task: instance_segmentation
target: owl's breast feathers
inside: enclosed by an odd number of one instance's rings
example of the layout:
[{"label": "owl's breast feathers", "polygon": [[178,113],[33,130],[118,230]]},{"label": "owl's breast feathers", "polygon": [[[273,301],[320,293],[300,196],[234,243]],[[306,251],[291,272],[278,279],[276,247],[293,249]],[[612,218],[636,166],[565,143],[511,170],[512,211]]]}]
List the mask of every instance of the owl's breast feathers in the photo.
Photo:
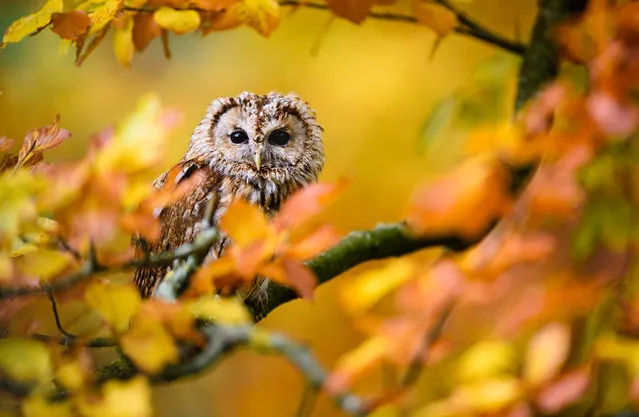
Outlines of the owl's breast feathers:
[{"label": "owl's breast feathers", "polygon": [[[197,172],[204,173],[204,180],[196,187],[179,200],[165,207],[159,212],[160,236],[156,242],[151,243],[135,239],[136,251],[146,253],[157,253],[170,251],[185,243],[191,242],[200,231],[201,223],[206,211],[209,200],[215,195],[218,201],[213,216],[213,223],[217,224],[231,202],[235,199],[239,198],[261,207],[269,216],[275,213],[284,199],[298,188],[278,185],[267,179],[248,181],[236,176],[224,175],[210,167],[206,162],[187,160],[179,163],[156,179],[154,186],[157,190],[176,186]],[[134,282],[143,297],[150,297],[157,287],[169,268],[165,266],[137,268],[134,275]],[[230,241],[222,234],[205,259],[205,264],[219,257]]]}]

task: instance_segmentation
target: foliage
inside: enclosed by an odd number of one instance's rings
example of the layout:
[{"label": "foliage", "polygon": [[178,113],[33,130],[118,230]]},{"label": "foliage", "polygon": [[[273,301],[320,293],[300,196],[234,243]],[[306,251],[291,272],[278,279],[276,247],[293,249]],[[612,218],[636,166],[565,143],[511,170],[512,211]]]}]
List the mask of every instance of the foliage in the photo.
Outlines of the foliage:
[{"label": "foliage", "polygon": [[[394,4],[394,0],[330,0],[325,3],[308,3],[304,1],[248,0],[98,0],[74,1],[71,8],[66,8],[62,0],[48,0],[41,10],[15,21],[5,32],[1,45],[18,42],[27,36],[37,34],[48,27],[61,38],[60,51],[65,54],[75,45],[76,65],[81,65],[92,51],[104,40],[108,31],[113,29],[113,47],[115,55],[122,65],[129,67],[134,53],[144,51],[153,40],[160,38],[167,58],[171,56],[169,45],[169,34],[182,35],[199,31],[203,37],[213,32],[232,29],[242,25],[250,26],[261,35],[267,37],[280,26],[283,14],[282,8],[288,6],[298,7],[305,6],[328,9],[337,16],[359,24],[368,16],[408,21],[426,26],[435,32],[440,39],[456,30],[472,36],[480,36],[474,27],[459,19],[457,11],[445,0],[427,2],[411,0],[413,15],[396,15],[391,13],[377,14],[371,13],[374,6],[388,6]],[[487,33],[492,42],[500,43],[520,53],[522,46]]]},{"label": "foliage", "polygon": [[[219,297],[246,287],[258,272],[309,300],[316,286],[318,265],[332,263],[333,276],[352,265],[346,255],[360,249],[362,260],[373,259],[393,241],[373,232],[340,240],[337,230],[319,220],[325,208],[348,189],[347,182],[314,184],[294,194],[271,220],[246,202],[233,201],[219,226],[234,241],[223,257],[203,266],[203,258],[216,240],[217,230],[205,220],[196,240],[171,252],[152,255],[136,254],[123,243],[141,236],[150,241],[158,236],[157,209],[174,202],[202,180],[196,174],[175,191],[154,191],[148,186],[157,165],[169,159],[162,151],[178,118],[152,95],[142,98],[137,110],[122,122],[93,136],[85,158],[55,166],[43,159],[46,152],[72,138],[56,116],[51,125],[29,131],[16,153],[13,139],[0,137],[0,389],[20,399],[20,413],[29,416],[152,416],[150,385],[201,373],[238,347],[285,356],[298,368],[313,391],[322,389],[348,414],[446,416],[616,413],[639,407],[637,345],[639,301],[634,252],[639,235],[637,209],[639,107],[636,101],[639,3],[593,1],[584,15],[555,29],[556,40],[568,64],[581,65],[589,72],[585,86],[566,75],[547,85],[515,118],[485,117],[477,102],[477,91],[488,92],[501,103],[507,89],[493,78],[487,88],[462,90],[447,99],[425,129],[432,139],[460,128],[466,156],[453,171],[418,186],[406,207],[402,238],[415,244],[385,265],[371,267],[344,286],[341,303],[348,316],[366,337],[359,346],[343,355],[331,372],[326,372],[309,350],[281,335],[254,327],[252,321],[264,315],[247,309],[237,297]],[[47,26],[81,51],[86,40],[93,35],[88,51],[113,27],[116,54],[123,64],[161,33],[209,32],[246,23],[267,36],[278,25],[280,4],[262,0],[170,1],[87,1],[64,13],[62,1],[50,0],[40,11],[11,25],[3,42],[14,42]],[[142,265],[172,265],[160,298],[141,300],[130,281],[120,282],[115,275]],[[446,2],[415,4],[414,17],[444,36],[469,20]],[[100,326],[83,336],[68,333],[59,320],[58,305],[81,303],[100,318]],[[39,318],[16,324],[13,317],[43,296],[49,299],[59,335],[39,333]],[[380,392],[353,394],[359,380],[382,368],[393,370],[398,377]],[[335,14],[359,23],[369,14],[374,2],[326,2]],[[438,371],[447,376],[427,399],[414,388],[423,374]],[[117,348],[122,357],[111,365],[99,366],[93,348]],[[536,165],[531,181],[517,188],[511,166]],[[428,261],[407,253],[431,245],[433,241],[447,249]],[[174,280],[187,288],[175,292]]]}]

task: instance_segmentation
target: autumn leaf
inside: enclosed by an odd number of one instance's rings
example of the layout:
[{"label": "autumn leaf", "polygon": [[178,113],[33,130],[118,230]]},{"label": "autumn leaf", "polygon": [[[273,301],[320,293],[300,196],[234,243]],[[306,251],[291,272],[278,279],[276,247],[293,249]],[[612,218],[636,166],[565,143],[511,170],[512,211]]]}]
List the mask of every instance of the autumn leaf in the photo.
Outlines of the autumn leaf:
[{"label": "autumn leaf", "polygon": [[306,186],[291,196],[282,206],[273,221],[276,227],[280,229],[288,228],[293,229],[308,221],[323,212],[328,205],[335,201],[338,196],[344,191],[348,184],[347,180],[342,180],[336,183],[317,183]]},{"label": "autumn leaf", "polygon": [[71,264],[72,259],[69,254],[58,251],[45,249],[41,249],[27,254],[18,258],[16,263],[19,269],[26,275],[32,275],[44,280],[48,280],[62,272]]},{"label": "autumn leaf", "polygon": [[71,136],[70,132],[64,129],[58,127],[59,117],[57,114],[52,125],[29,131],[24,140],[21,150],[20,148],[17,166],[24,165],[29,159],[46,150],[52,149]]},{"label": "autumn leaf", "polygon": [[45,397],[38,395],[32,395],[23,400],[21,404],[22,408],[22,412],[25,417],[70,417],[75,416],[70,402],[68,401],[51,402]]},{"label": "autumn leaf", "polygon": [[177,34],[184,34],[192,31],[198,28],[200,24],[200,16],[197,11],[189,10],[178,10],[168,7],[162,7],[154,13],[154,20],[159,26],[165,29],[170,30]]},{"label": "autumn leaf", "polygon": [[93,396],[81,396],[74,402],[82,416],[91,417],[150,417],[153,415],[152,410],[152,394],[148,380],[144,377],[139,375],[131,379],[125,381],[113,380],[108,381],[102,385],[101,390],[102,396],[98,399]]},{"label": "autumn leaf", "polygon": [[220,16],[215,17],[209,21],[204,33],[207,33],[214,30],[223,30],[235,27],[243,23],[253,28],[262,35],[268,37],[273,31],[279,27],[280,21],[280,7],[276,0],[241,0]]},{"label": "autumn leaf", "polygon": [[0,152],[5,152],[12,148],[15,142],[15,140],[3,136],[1,137],[0,138]]},{"label": "autumn leaf", "polygon": [[523,372],[523,379],[532,386],[537,386],[547,381],[556,375],[564,363],[569,353],[571,336],[569,327],[560,323],[550,323],[540,330],[531,340],[527,349]]},{"label": "autumn leaf", "polygon": [[136,289],[132,284],[126,285],[112,285],[101,282],[93,282],[85,289],[85,298],[88,304],[97,311],[106,322],[117,332],[122,332],[128,329],[131,318],[135,315],[139,308],[140,304],[140,298]]},{"label": "autumn leaf", "polygon": [[586,367],[582,367],[571,371],[562,375],[543,388],[536,396],[536,403],[541,412],[548,415],[557,413],[568,406],[575,403],[584,396],[590,385],[591,381],[590,370]]},{"label": "autumn leaf", "polygon": [[330,9],[338,16],[349,20],[354,23],[359,24],[363,22],[376,0],[327,0],[327,3]]},{"label": "autumn leaf", "polygon": [[273,235],[275,231],[272,226],[268,224],[266,217],[260,208],[245,201],[240,199],[235,199],[229,206],[227,210],[220,220],[220,226],[224,232],[228,234],[235,244],[240,246],[245,247],[259,240],[268,238]]},{"label": "autumn leaf", "polygon": [[20,19],[12,23],[10,27],[5,31],[1,46],[3,47],[8,43],[15,43],[20,41],[26,36],[30,35],[46,26],[50,23],[53,13],[62,12],[63,8],[63,0],[50,0],[46,2],[42,9],[35,13]]},{"label": "autumn leaf", "polygon": [[332,373],[329,377],[325,386],[329,393],[340,393],[347,389],[355,377],[371,369],[385,356],[389,346],[389,341],[383,337],[374,337],[366,340],[355,349],[341,357],[336,364]]},{"label": "autumn leaf", "polygon": [[343,293],[345,295],[342,300],[348,311],[355,315],[360,314],[370,308],[383,297],[413,277],[416,272],[415,264],[404,257],[388,262],[384,267],[376,268],[361,274],[349,282]]},{"label": "autumn leaf", "polygon": [[66,13],[54,13],[52,16],[52,26],[51,30],[62,38],[69,40],[77,40],[80,35],[85,33],[87,29],[91,24],[91,20],[86,12],[78,10],[74,10]]},{"label": "autumn leaf", "polygon": [[514,371],[516,366],[516,353],[512,344],[498,340],[485,340],[477,343],[467,350],[460,358],[456,365],[458,378],[464,383],[474,382],[498,376],[507,374]]},{"label": "autumn leaf", "polygon": [[134,23],[132,16],[126,15],[114,21],[112,25],[114,30],[113,35],[113,46],[116,57],[121,64],[126,67],[129,68],[135,50],[133,40],[133,36],[132,34]]},{"label": "autumn leaf", "polygon": [[197,300],[185,302],[185,308],[190,311],[193,316],[199,319],[230,325],[234,325],[251,324],[251,319],[243,303],[236,298],[222,298],[209,295],[198,298]]},{"label": "autumn leaf", "polygon": [[481,413],[494,413],[507,407],[512,405],[522,398],[523,394],[523,390],[518,380],[513,377],[499,377],[495,378],[481,380],[474,383],[461,386],[454,393],[451,398],[454,403],[463,404],[465,409],[470,412]]},{"label": "autumn leaf", "polygon": [[410,201],[406,220],[408,224],[417,234],[437,234],[458,233],[467,238],[472,238],[485,231],[492,222],[508,210],[510,203],[507,186],[507,175],[502,166],[497,162],[492,162],[482,158],[469,160],[450,173],[433,182],[423,185],[417,189]]},{"label": "autumn leaf", "polygon": [[161,31],[160,27],[155,20],[153,14],[143,13],[138,13],[133,17],[134,25],[132,31],[132,39],[136,51],[141,51],[145,50],[152,40],[160,36]]},{"label": "autumn leaf", "polygon": [[45,344],[34,340],[12,337],[0,339],[0,371],[15,380],[23,382],[32,381],[40,382],[50,378],[52,371],[52,365],[49,351]]},{"label": "autumn leaf", "polygon": [[156,373],[160,371],[167,365],[177,361],[178,357],[178,352],[177,347],[173,339],[160,322],[151,317],[142,315],[138,315],[132,324],[131,329],[121,336],[120,341],[122,347],[127,356],[141,369],[149,373]]},{"label": "autumn leaf", "polygon": [[94,9],[88,14],[92,24],[89,31],[89,35],[101,34],[108,24],[115,18],[116,18],[121,9],[124,0],[107,0],[101,5]]}]

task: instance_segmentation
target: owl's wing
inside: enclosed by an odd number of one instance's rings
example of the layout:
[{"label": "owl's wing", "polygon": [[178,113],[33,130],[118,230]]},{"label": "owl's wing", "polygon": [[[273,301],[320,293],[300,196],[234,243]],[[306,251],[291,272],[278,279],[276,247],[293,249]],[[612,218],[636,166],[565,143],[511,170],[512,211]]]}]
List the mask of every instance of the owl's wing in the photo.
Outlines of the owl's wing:
[{"label": "owl's wing", "polygon": [[[135,239],[134,244],[138,253],[157,253],[170,251],[181,245],[192,241],[199,232],[201,221],[206,211],[208,201],[215,194],[219,184],[219,178],[206,164],[196,161],[188,160],[179,163],[156,179],[153,185],[155,189],[163,189],[176,186],[197,172],[204,172],[204,181],[179,200],[163,208],[158,216],[160,224],[160,237],[155,243],[149,243],[139,239]],[[169,268],[159,265],[158,267],[144,267],[136,269],[134,276],[134,282],[143,297],[151,296]]]}]

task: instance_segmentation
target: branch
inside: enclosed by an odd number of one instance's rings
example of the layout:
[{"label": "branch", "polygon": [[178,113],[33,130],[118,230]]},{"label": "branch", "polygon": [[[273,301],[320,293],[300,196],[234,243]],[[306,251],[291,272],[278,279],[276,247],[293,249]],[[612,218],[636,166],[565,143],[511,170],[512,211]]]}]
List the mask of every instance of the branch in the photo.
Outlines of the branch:
[{"label": "branch", "polygon": [[[455,235],[427,236],[414,236],[404,223],[379,224],[373,230],[352,232],[330,249],[305,264],[315,273],[319,284],[326,282],[357,265],[368,261],[405,255],[425,248],[442,247],[455,252],[463,251],[477,243],[492,229],[493,225],[476,239],[470,240],[465,240]],[[267,290],[268,294],[266,302],[262,305],[248,305],[249,310],[254,314],[255,319],[259,321],[280,305],[298,298],[298,294],[291,289],[270,281]]]},{"label": "branch", "polygon": [[[454,13],[457,17],[461,25],[454,29],[456,33],[478,39],[503,49],[514,54],[523,55],[526,50],[526,46],[519,42],[505,38],[488,30],[457,9],[446,0],[434,0],[439,4],[445,7]],[[386,12],[374,12],[372,11],[367,14],[367,18],[378,20],[399,22],[413,24],[420,24],[416,17],[409,15]],[[281,7],[302,7],[319,10],[331,10],[327,4],[319,3],[314,3],[303,0],[284,0],[279,2]],[[143,13],[153,13],[158,9],[151,7],[137,7],[123,6],[122,10]],[[201,13],[223,13],[224,10],[213,11],[195,7],[188,7],[186,8],[176,8],[176,10],[192,10]]]},{"label": "branch", "polygon": [[107,266],[102,265],[92,256],[87,259],[80,269],[59,280],[36,287],[4,287],[0,286],[0,300],[8,298],[15,298],[24,296],[46,294],[50,291],[54,293],[66,290],[71,288],[80,282],[93,276],[99,273],[111,273],[131,270],[139,267],[158,266],[170,266],[174,261],[184,259],[192,256],[198,256],[208,253],[209,248],[217,241],[217,229],[210,227],[201,231],[197,238],[192,242],[183,245],[170,252],[166,252],[153,255],[149,255],[141,259],[137,259],[117,265]]},{"label": "branch", "polygon": [[[299,370],[308,384],[316,389],[323,388],[328,377],[328,373],[313,354],[305,347],[290,340],[281,334],[271,333],[258,329],[253,326],[230,326],[207,324],[200,329],[207,342],[202,350],[177,364],[167,366],[159,375],[147,375],[153,383],[158,384],[170,382],[190,376],[198,375],[215,364],[229,353],[238,348],[247,348],[260,353],[277,354],[286,358],[295,368]],[[99,383],[114,379],[126,379],[143,372],[134,367],[126,358],[121,358],[113,363],[98,369],[96,376]],[[359,417],[366,414],[365,403],[362,399],[348,392],[332,394],[328,393],[339,408],[348,414]],[[34,385],[24,384],[9,380],[0,378],[0,391],[4,391],[19,397],[26,397],[35,389]],[[69,393],[62,391],[55,391],[51,398],[58,400],[66,398]]]},{"label": "branch", "polygon": [[552,37],[552,30],[555,25],[585,10],[589,0],[538,0],[539,8],[537,19],[534,25],[530,45],[524,55],[524,59],[520,71],[515,107],[516,110],[520,110],[545,84],[554,79],[558,75],[560,63],[560,52]]}]

